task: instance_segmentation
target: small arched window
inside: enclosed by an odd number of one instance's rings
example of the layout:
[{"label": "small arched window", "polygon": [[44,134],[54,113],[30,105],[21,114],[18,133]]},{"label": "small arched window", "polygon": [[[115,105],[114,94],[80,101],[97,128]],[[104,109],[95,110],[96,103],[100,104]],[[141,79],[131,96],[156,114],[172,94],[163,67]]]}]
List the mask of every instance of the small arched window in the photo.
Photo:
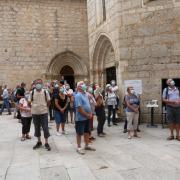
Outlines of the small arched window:
[{"label": "small arched window", "polygon": [[102,0],[102,4],[103,12],[103,21],[106,21],[106,0]]},{"label": "small arched window", "polygon": [[99,25],[103,22],[106,21],[106,0],[95,0],[96,4],[96,19],[97,25]]}]

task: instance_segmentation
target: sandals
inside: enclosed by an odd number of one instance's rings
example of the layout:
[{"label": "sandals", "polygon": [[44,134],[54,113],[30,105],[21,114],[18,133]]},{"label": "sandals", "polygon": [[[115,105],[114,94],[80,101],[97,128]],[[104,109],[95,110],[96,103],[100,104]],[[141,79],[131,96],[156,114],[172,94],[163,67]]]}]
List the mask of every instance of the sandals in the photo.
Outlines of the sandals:
[{"label": "sandals", "polygon": [[176,136],[176,140],[180,141],[180,136]]},{"label": "sandals", "polygon": [[180,136],[176,136],[174,139],[174,136],[170,136],[166,139],[168,140],[172,140],[176,139],[176,140],[180,141]]},{"label": "sandals", "polygon": [[170,136],[166,139],[168,140],[171,141],[169,140],[174,140],[174,136]]},{"label": "sandals", "polygon": [[138,138],[142,138],[136,134],[135,133],[134,137]]},{"label": "sandals", "polygon": [[31,136],[30,135],[26,135],[26,139],[31,139]]},{"label": "sandals", "polygon": [[25,137],[21,137],[21,141],[25,141],[27,139]]}]

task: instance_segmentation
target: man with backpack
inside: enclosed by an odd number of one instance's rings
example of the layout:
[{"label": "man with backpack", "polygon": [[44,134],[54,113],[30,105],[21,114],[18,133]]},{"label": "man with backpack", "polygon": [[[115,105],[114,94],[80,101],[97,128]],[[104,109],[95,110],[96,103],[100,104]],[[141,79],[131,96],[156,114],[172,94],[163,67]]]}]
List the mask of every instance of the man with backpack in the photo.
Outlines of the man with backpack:
[{"label": "man with backpack", "polygon": [[43,82],[41,79],[37,79],[35,82],[35,88],[31,91],[29,99],[29,103],[31,106],[31,111],[33,119],[35,130],[35,135],[38,139],[38,140],[37,144],[33,147],[34,150],[39,148],[42,146],[41,137],[41,126],[42,128],[44,133],[45,143],[45,150],[46,148],[49,152],[51,149],[51,148],[48,143],[48,139],[50,135],[49,133],[48,124],[48,107],[50,104],[50,96],[48,92],[44,89],[43,88]]},{"label": "man with backpack", "polygon": [[[166,139],[168,140],[172,140],[175,139],[179,141],[180,141],[179,131],[180,129],[180,90],[179,88],[175,86],[175,81],[172,79],[168,79],[166,83],[167,83],[168,87],[166,87],[163,91],[163,101],[166,105],[167,115],[167,119],[169,123],[170,132],[170,136]],[[174,137],[174,128],[176,131],[176,137]]]}]

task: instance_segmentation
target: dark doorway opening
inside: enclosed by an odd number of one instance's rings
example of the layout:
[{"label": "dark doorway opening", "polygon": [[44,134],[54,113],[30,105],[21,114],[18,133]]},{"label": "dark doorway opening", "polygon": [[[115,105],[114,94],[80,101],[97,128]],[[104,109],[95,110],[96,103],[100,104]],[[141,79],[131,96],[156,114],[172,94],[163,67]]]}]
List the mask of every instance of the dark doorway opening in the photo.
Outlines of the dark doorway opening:
[{"label": "dark doorway opening", "polygon": [[116,75],[116,67],[115,66],[113,67],[107,68],[106,71],[106,84],[110,83],[112,81],[110,80],[115,80],[116,81],[117,80]]},{"label": "dark doorway opening", "polygon": [[70,85],[71,89],[74,89],[75,84],[74,71],[70,66],[67,65],[63,67],[60,72],[61,77],[63,77],[64,81]]}]

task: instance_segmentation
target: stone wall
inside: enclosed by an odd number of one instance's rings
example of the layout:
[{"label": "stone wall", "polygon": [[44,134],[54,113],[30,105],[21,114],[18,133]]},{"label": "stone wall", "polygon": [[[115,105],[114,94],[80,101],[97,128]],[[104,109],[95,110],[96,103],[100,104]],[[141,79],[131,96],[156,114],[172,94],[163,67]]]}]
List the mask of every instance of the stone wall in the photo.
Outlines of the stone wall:
[{"label": "stone wall", "polygon": [[31,1],[21,0],[16,1],[12,0],[0,0],[0,73],[1,71],[0,80],[0,84],[7,84],[11,87],[22,81],[29,83],[37,77],[44,78],[48,65],[54,57],[62,52],[70,51],[77,55],[88,67],[89,62],[88,58],[87,12],[85,0],[29,0]]},{"label": "stone wall", "polygon": [[[95,46],[99,34],[103,33],[108,35],[116,51],[116,59],[119,63],[117,75],[118,77],[118,83],[120,87],[122,87],[123,80],[132,79],[141,79],[143,82],[142,111],[145,117],[149,111],[145,106],[147,101],[153,99],[157,99],[161,102],[161,79],[166,78],[180,78],[180,7],[180,3],[176,0],[166,0],[166,4],[159,0],[143,3],[143,0],[112,0],[111,3],[107,0],[107,13],[108,17],[106,22],[102,23],[100,27],[96,27],[93,12],[89,9],[92,9],[94,0],[89,0],[88,3],[89,34],[90,42],[90,57],[92,57],[93,49]],[[158,120],[161,112],[161,106],[156,111]],[[121,97],[124,93],[121,88]]]}]

